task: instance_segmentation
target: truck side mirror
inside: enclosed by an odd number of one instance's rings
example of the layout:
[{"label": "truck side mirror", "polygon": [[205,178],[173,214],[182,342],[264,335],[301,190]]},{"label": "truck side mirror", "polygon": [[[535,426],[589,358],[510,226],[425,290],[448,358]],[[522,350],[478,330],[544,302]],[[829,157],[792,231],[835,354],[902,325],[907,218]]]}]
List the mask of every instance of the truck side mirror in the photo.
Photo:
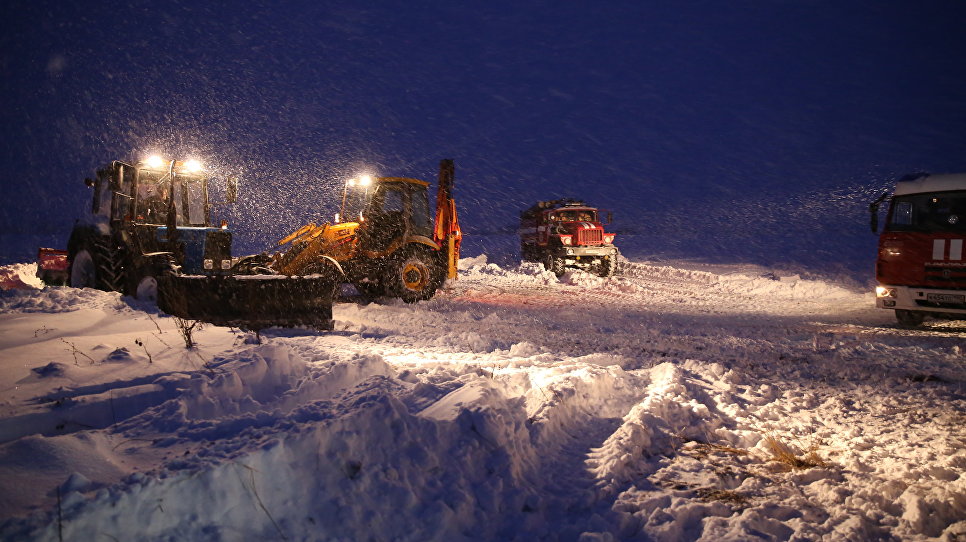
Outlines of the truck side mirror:
[{"label": "truck side mirror", "polygon": [[878,214],[879,208],[881,204],[889,195],[888,191],[886,191],[878,198],[869,205],[870,215],[870,225],[872,233],[878,233]]},{"label": "truck side mirror", "polygon": [[229,204],[233,204],[237,201],[238,191],[238,181],[237,177],[229,177],[227,181],[226,192],[226,199]]}]

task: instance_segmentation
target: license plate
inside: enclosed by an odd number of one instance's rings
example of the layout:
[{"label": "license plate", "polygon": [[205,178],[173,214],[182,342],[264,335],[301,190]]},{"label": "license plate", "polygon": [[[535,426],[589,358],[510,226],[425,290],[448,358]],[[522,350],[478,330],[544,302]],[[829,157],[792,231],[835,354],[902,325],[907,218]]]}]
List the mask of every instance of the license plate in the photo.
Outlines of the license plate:
[{"label": "license plate", "polygon": [[966,295],[948,294],[939,294],[929,293],[926,297],[929,302],[949,304],[962,304],[966,303]]}]

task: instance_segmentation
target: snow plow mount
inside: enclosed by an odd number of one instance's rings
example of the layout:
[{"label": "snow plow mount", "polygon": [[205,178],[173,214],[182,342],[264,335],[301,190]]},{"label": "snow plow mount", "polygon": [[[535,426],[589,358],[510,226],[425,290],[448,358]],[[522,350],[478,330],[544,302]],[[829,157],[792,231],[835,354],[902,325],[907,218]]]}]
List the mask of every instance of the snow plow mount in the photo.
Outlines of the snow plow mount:
[{"label": "snow plow mount", "polygon": [[327,330],[333,329],[332,306],[335,290],[343,279],[334,272],[297,277],[279,275],[240,275],[220,277],[168,274],[160,277],[158,288],[158,305],[161,310],[178,317],[254,331],[274,326],[285,327],[304,326]]}]

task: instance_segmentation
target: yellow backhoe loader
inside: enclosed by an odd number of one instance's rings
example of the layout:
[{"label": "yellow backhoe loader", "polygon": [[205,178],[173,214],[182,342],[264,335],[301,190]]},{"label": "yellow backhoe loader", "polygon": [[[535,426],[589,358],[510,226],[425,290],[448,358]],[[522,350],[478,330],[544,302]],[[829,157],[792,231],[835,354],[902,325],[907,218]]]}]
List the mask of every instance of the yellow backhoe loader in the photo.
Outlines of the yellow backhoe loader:
[{"label": "yellow backhoe loader", "polygon": [[346,278],[364,298],[396,297],[410,303],[431,298],[446,278],[456,279],[461,234],[453,195],[454,169],[453,161],[446,159],[440,163],[435,219],[430,214],[428,191],[429,183],[417,179],[397,177],[361,177],[349,180],[344,187],[341,207],[333,223],[309,223],[279,241],[277,245],[289,247],[272,257],[270,267],[278,273],[293,276],[305,276],[324,272],[335,264],[342,270]]}]

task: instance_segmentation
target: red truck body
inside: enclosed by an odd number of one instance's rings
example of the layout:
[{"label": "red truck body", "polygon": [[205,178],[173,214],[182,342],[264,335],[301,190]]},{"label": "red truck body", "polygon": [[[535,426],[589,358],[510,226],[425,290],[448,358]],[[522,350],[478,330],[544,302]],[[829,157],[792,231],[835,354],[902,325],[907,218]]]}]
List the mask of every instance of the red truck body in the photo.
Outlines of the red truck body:
[{"label": "red truck body", "polygon": [[522,259],[543,263],[546,268],[559,276],[569,267],[584,269],[606,277],[615,274],[619,252],[614,243],[617,234],[605,231],[605,226],[610,220],[603,220],[602,211],[576,200],[556,200],[539,202],[521,213],[520,234]]},{"label": "red truck body", "polygon": [[878,256],[876,262],[876,303],[879,308],[895,310],[900,324],[919,325],[927,315],[942,318],[966,319],[966,197],[966,174],[948,175],[922,175],[910,176],[899,181],[890,201],[885,227],[879,238]]}]

